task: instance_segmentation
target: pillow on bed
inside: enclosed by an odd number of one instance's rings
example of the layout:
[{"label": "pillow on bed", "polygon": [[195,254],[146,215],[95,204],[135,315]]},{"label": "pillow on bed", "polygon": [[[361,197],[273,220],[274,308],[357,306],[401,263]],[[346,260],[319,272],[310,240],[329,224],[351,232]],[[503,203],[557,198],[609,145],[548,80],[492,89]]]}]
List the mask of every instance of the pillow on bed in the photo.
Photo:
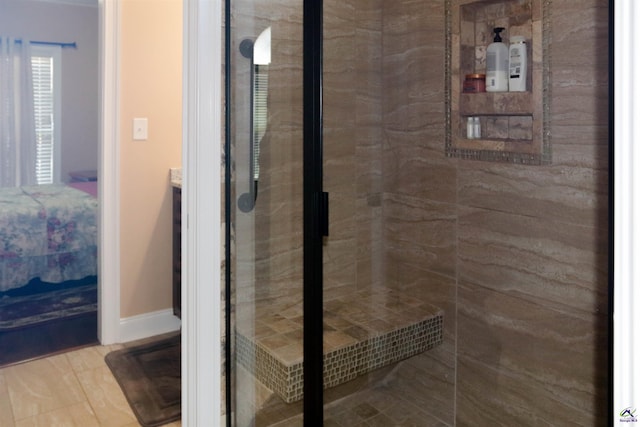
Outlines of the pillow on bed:
[{"label": "pillow on bed", "polygon": [[93,197],[97,197],[97,181],[90,181],[88,182],[72,182],[68,183],[68,186],[85,192],[93,196]]}]

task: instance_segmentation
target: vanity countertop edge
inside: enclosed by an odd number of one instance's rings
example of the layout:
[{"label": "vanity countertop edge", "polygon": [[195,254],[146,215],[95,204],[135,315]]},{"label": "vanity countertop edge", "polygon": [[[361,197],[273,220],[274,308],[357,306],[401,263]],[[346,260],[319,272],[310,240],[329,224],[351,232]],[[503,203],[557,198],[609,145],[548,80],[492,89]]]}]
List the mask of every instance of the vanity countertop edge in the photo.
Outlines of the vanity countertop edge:
[{"label": "vanity countertop edge", "polygon": [[175,188],[181,188],[182,184],[182,168],[170,168],[170,176],[171,186]]}]

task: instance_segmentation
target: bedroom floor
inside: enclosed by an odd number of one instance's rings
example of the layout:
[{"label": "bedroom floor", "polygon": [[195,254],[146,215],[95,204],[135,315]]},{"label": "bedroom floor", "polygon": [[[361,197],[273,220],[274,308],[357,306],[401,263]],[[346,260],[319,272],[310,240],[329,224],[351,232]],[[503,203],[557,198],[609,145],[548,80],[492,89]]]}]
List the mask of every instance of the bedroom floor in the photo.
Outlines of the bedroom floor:
[{"label": "bedroom floor", "polygon": [[[112,351],[123,347],[122,345],[102,346],[97,345],[0,369],[0,427],[45,426],[59,425],[78,426],[132,427],[139,425],[121,390],[111,372],[104,361],[104,356]],[[180,421],[166,425],[170,427],[182,426]]]},{"label": "bedroom floor", "polygon": [[34,279],[25,286],[8,290],[0,293],[0,368],[15,363],[90,345],[98,344],[97,332],[98,328],[97,303],[97,276],[88,276],[83,279],[63,282],[54,284]]},{"label": "bedroom floor", "polygon": [[3,350],[0,354],[0,367],[35,358],[57,353],[69,349],[79,348],[98,343],[97,334],[97,313],[90,313],[85,315],[48,322],[41,325],[19,329],[14,331],[0,332],[0,346]]}]

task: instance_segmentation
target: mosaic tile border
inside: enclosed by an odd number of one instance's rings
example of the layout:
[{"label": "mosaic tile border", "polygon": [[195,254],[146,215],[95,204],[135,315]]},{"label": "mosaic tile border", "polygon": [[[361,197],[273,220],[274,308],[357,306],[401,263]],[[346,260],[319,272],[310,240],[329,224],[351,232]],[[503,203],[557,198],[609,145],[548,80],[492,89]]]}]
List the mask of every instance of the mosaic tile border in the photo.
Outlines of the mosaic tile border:
[{"label": "mosaic tile border", "polygon": [[[421,353],[442,343],[443,315],[440,313],[413,324],[334,350],[324,355],[324,388],[330,388],[349,381],[359,376],[385,366]],[[295,402],[303,398],[303,363],[299,362],[288,366],[258,344],[236,332],[236,349],[238,362],[250,372],[261,382],[288,403]]]},{"label": "mosaic tile border", "polygon": [[460,158],[466,160],[474,160],[538,166],[552,164],[551,128],[551,8],[552,0],[542,0],[542,127],[542,135],[541,152],[533,154],[520,152],[507,151],[479,150],[454,147],[452,132],[452,107],[453,103],[452,80],[453,40],[452,35],[452,0],[445,0],[445,57],[444,66],[445,86],[444,92],[445,102],[445,155],[450,158]]}]

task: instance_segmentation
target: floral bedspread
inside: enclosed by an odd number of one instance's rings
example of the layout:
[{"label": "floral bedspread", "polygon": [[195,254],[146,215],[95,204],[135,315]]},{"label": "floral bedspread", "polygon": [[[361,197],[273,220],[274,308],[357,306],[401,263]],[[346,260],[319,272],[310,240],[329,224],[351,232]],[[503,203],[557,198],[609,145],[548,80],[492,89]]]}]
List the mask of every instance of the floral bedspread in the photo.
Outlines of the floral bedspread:
[{"label": "floral bedspread", "polygon": [[74,280],[97,274],[97,199],[86,193],[63,185],[43,185],[17,188],[0,188],[0,291],[20,287],[37,277],[46,282],[57,283],[69,280]]}]

